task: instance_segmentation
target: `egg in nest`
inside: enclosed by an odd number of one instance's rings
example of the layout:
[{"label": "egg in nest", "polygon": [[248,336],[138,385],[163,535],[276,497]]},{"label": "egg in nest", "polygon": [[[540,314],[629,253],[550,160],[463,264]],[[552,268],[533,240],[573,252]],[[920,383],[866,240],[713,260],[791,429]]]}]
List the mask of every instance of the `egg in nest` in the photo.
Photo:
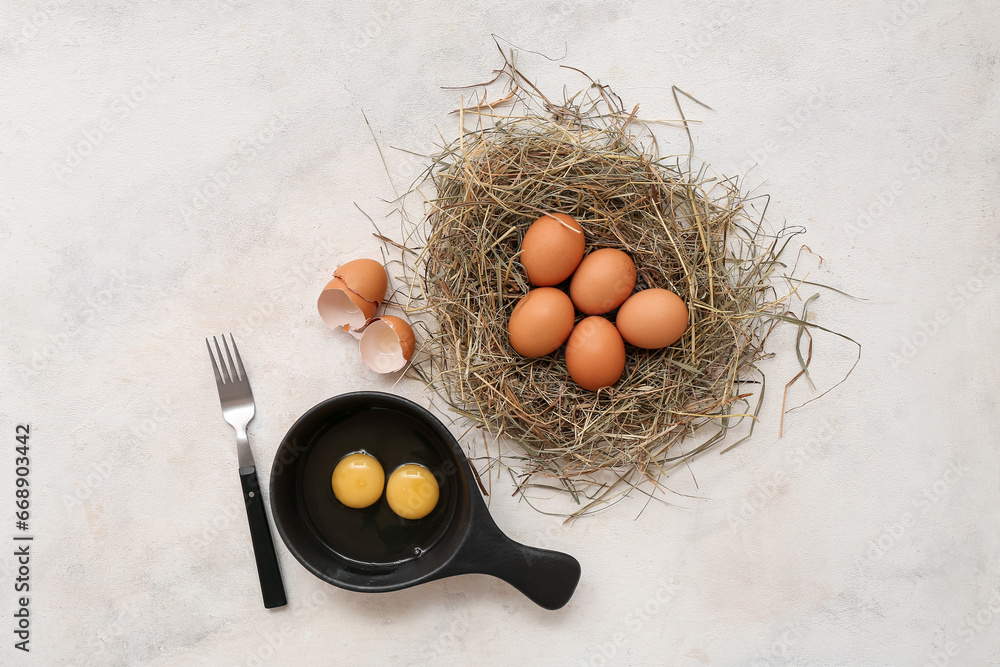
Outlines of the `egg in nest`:
[{"label": "egg in nest", "polygon": [[616,327],[625,341],[637,347],[649,349],[658,349],[672,345],[680,339],[688,325],[688,309],[683,300],[673,292],[659,287],[640,291],[628,298],[618,311],[616,321]]},{"label": "egg in nest", "polygon": [[570,295],[575,306],[583,313],[589,315],[599,315],[612,311],[626,301],[636,285],[636,268],[631,258],[621,250],[610,248],[603,248],[592,252],[583,259],[573,276],[570,286]]},{"label": "egg in nest", "polygon": [[549,213],[536,220],[529,228],[522,241],[520,260],[531,283],[537,286],[554,286],[569,278],[580,263],[585,251],[585,237],[583,229],[571,216],[561,213]]},{"label": "egg in nest", "polygon": [[572,331],[575,320],[575,311],[571,299],[561,290],[551,287],[543,287],[532,290],[519,300],[508,322],[508,333],[511,346],[521,355],[527,357],[539,357],[552,353],[566,341]]},{"label": "egg in nest", "polygon": [[625,345],[616,327],[605,318],[598,316],[590,316],[578,323],[571,334],[566,346],[565,359],[568,372],[574,381],[582,388],[593,391],[614,385],[624,372],[626,358]]}]

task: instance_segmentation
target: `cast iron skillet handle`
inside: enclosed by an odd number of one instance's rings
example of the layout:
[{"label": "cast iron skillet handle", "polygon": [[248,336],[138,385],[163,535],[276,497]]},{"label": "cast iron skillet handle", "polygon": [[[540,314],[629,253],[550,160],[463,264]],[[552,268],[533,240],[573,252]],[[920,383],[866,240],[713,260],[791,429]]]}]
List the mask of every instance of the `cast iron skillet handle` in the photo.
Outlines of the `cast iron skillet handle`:
[{"label": "cast iron skillet handle", "polygon": [[461,569],[468,573],[482,573],[499,578],[507,582],[544,609],[555,610],[565,606],[572,596],[581,577],[581,566],[575,558],[564,553],[526,546],[507,537],[486,514],[486,521],[480,519],[472,528],[469,536],[460,553]]},{"label": "cast iron skillet handle", "polygon": [[275,550],[266,514],[262,495],[260,491],[255,466],[248,466],[239,469],[249,525],[264,605],[267,609],[284,606],[287,602]]}]

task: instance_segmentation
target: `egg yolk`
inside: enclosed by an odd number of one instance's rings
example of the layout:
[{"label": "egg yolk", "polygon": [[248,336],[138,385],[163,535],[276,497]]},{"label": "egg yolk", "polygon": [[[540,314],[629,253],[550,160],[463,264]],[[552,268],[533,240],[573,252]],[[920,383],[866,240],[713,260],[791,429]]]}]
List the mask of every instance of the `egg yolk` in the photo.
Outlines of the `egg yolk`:
[{"label": "egg yolk", "polygon": [[425,467],[415,464],[406,464],[397,469],[390,475],[386,488],[386,498],[392,510],[402,518],[414,520],[427,516],[435,507],[439,498],[439,486],[433,474]]},{"label": "egg yolk", "polygon": [[334,469],[331,480],[333,493],[338,500],[346,506],[352,508],[365,508],[376,502],[381,496],[385,483],[385,475],[381,464],[372,456],[362,453],[355,453],[344,457]]}]

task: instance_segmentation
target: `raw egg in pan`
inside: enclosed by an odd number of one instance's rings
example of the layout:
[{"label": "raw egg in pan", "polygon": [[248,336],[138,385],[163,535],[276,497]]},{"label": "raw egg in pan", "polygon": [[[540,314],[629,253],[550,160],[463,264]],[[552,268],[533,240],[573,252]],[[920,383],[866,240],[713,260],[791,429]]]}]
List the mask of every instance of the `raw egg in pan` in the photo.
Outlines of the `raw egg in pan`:
[{"label": "raw egg in pan", "polygon": [[416,520],[426,516],[436,507],[439,496],[439,486],[433,474],[426,467],[415,464],[407,464],[398,468],[390,475],[386,488],[386,499],[389,505],[394,512],[405,519]]},{"label": "raw egg in pan", "polygon": [[381,497],[385,482],[385,473],[379,461],[365,452],[357,452],[346,456],[339,461],[332,474],[331,485],[335,498],[348,507],[358,509],[367,507],[375,503]]}]

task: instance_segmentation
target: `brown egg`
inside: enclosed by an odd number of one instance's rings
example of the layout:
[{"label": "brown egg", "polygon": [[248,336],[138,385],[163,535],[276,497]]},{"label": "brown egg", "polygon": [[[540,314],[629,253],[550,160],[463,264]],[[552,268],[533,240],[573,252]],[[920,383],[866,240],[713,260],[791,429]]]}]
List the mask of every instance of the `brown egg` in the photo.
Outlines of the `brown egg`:
[{"label": "brown egg", "polygon": [[520,260],[526,271],[530,282],[538,286],[549,286],[556,285],[569,278],[580,263],[585,251],[585,236],[582,228],[571,216],[561,213],[552,213],[541,217],[532,224],[522,240]]},{"label": "brown egg", "polygon": [[359,259],[345,263],[334,272],[334,277],[341,279],[349,289],[364,299],[379,305],[383,301],[388,284],[387,274],[383,265],[376,260],[368,259]]},{"label": "brown egg", "polygon": [[512,346],[520,355],[527,357],[537,357],[547,355],[559,348],[566,340],[573,329],[575,318],[575,311],[571,300],[563,291],[552,287],[543,287],[532,290],[518,302],[510,318],[508,326],[509,339]]},{"label": "brown egg", "polygon": [[655,288],[640,291],[628,298],[617,313],[616,326],[624,340],[635,346],[650,349],[659,349],[673,344],[681,338],[688,324],[688,310],[683,300],[674,292],[664,289]]},{"label": "brown egg", "polygon": [[636,283],[636,268],[630,257],[619,249],[605,248],[593,252],[583,259],[573,276],[570,286],[570,295],[573,302],[580,311],[589,315],[597,315],[606,313],[618,307],[629,297]]},{"label": "brown egg", "polygon": [[575,327],[569,338],[566,349],[566,363],[568,371],[575,382],[584,389],[595,391],[600,388],[612,386],[622,375],[625,365],[625,345],[615,326],[604,317],[592,316],[584,319]]}]

